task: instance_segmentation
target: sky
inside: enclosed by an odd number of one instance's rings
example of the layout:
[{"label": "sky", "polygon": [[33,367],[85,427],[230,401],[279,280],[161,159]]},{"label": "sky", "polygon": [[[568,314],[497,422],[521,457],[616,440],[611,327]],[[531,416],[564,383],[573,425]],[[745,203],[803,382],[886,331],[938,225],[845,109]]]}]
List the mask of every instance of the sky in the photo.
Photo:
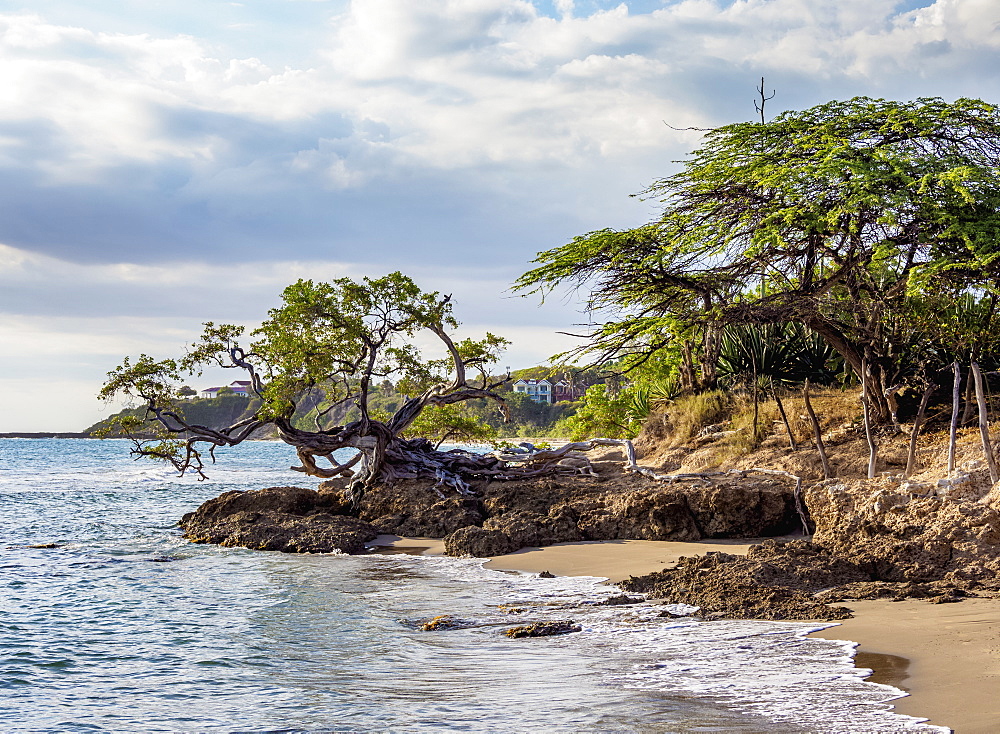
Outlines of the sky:
[{"label": "sky", "polygon": [[[671,172],[701,139],[693,130],[754,119],[755,86],[766,78],[767,116],[859,95],[894,99],[975,97],[1000,104],[1000,3],[995,0],[331,0],[25,0],[0,4],[0,431],[79,431],[117,409],[95,398],[105,374],[127,355],[177,356],[206,321],[258,324],[290,282],[407,272],[424,288],[452,294],[463,337],[495,332],[514,342],[501,366],[528,367],[575,343],[562,333],[587,320],[569,296],[545,301],[511,295],[509,287],[537,254],[597,228],[638,226],[656,215],[655,203],[629,196]],[[190,380],[196,389],[219,383],[209,375]]]}]

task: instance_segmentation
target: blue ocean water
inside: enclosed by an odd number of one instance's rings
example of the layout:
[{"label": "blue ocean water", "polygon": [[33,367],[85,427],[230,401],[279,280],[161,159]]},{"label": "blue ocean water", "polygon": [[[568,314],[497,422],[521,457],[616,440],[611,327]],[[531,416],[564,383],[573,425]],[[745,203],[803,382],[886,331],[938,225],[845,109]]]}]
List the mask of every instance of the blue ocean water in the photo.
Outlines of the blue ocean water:
[{"label": "blue ocean water", "polygon": [[[732,732],[942,732],[891,712],[890,700],[901,692],[864,681],[852,661],[852,645],[804,637],[814,627],[807,624],[669,619],[650,608],[593,606],[618,591],[591,578],[548,578],[486,570],[477,560],[402,556],[290,555],[190,544],[176,530],[177,518],[223,491],[293,484],[312,487],[316,482],[288,470],[295,454],[280,442],[251,442],[221,456],[206,482],[179,476],[162,466],[131,461],[125,441],[0,439],[0,732]],[[574,619],[584,632],[555,638],[511,640],[498,634],[504,625],[546,619]],[[418,631],[419,623],[442,613],[477,622],[477,627],[431,633]],[[520,605],[525,612],[506,615],[500,604]]]}]

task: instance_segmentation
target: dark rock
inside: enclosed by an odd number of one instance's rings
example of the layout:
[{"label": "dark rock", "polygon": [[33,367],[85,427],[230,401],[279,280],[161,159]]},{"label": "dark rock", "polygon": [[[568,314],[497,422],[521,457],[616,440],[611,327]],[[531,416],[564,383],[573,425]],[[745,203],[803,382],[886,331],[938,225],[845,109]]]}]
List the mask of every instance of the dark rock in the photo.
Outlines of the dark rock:
[{"label": "dark rock", "polygon": [[690,615],[678,614],[673,612],[669,610],[663,610],[656,616],[663,618],[677,619],[690,618]]},{"label": "dark rock", "polygon": [[630,605],[639,604],[646,600],[642,597],[632,597],[623,594],[610,597],[599,603],[599,605],[607,606]]},{"label": "dark rock", "polygon": [[583,631],[581,627],[577,625],[572,621],[555,621],[553,622],[541,622],[529,625],[515,627],[504,630],[503,634],[508,637],[514,639],[528,637],[539,637],[559,635]]},{"label": "dark rock", "polygon": [[184,515],[180,524],[186,538],[199,543],[214,543],[225,546],[288,552],[342,552],[356,554],[365,552],[364,543],[376,537],[378,533],[371,525],[356,518],[332,514],[327,509],[340,507],[335,496],[322,494],[309,489],[290,487],[280,487],[245,492],[231,491],[205,503],[194,512]]},{"label": "dark rock", "polygon": [[414,537],[426,537],[441,538],[463,527],[483,524],[484,516],[482,504],[478,499],[458,496],[447,496],[442,500],[427,481],[405,480],[391,486],[379,486],[366,491],[361,501],[358,513],[360,518],[371,523],[382,533]]},{"label": "dark rock", "polygon": [[655,484],[642,490],[621,494],[610,494],[596,498],[584,498],[574,501],[572,505],[579,515],[578,527],[587,540],[623,539],[697,541],[702,537],[691,511],[684,491],[665,489]]},{"label": "dark rock", "polygon": [[709,538],[768,537],[788,534],[799,529],[802,525],[796,513],[793,493],[787,482],[764,479],[750,475],[742,479],[732,480],[686,492],[686,499],[696,525],[703,536]]},{"label": "dark rock", "polygon": [[556,578],[556,576],[550,572],[546,570],[539,573],[537,578],[542,578],[549,579]]},{"label": "dark rock", "polygon": [[464,620],[458,619],[449,615],[442,615],[433,618],[421,624],[419,628],[422,631],[438,631],[456,629],[461,629],[476,626],[476,623]]},{"label": "dark rock", "polygon": [[179,523],[186,529],[189,523],[202,524],[211,523],[241,512],[264,512],[271,511],[283,514],[302,516],[318,511],[340,514],[347,509],[340,495],[331,492],[321,493],[314,490],[298,487],[273,487],[254,491],[228,491],[202,504],[195,512],[184,515]]},{"label": "dark rock", "polygon": [[[693,541],[707,537],[732,537],[786,532],[798,525],[790,482],[730,478],[707,486],[665,485],[636,474],[624,474],[615,462],[603,462],[600,477],[550,477],[531,480],[478,482],[473,485],[474,497],[459,496],[448,490],[445,497],[427,481],[408,480],[367,490],[355,509],[349,504],[344,480],[323,481],[318,491],[292,487],[274,488],[252,492],[226,492],[183,518],[181,524],[189,538],[252,547],[277,547],[285,550],[327,548],[321,533],[335,533],[331,522],[308,519],[319,515],[356,516],[368,524],[365,531],[414,537],[444,538],[448,555],[497,556],[523,548],[587,540],[631,539]],[[344,536],[344,549],[357,547],[355,542]]]},{"label": "dark rock", "polygon": [[843,619],[852,616],[847,608],[829,606],[812,596],[821,587],[871,578],[843,559],[831,558],[820,548],[804,541],[793,541],[784,545],[768,540],[745,557],[721,553],[679,559],[677,567],[641,577],[633,577],[618,585],[627,591],[641,592],[670,603],[682,603],[700,607],[704,615],[720,615],[728,618],[784,620],[807,619]]},{"label": "dark rock", "polygon": [[502,531],[488,530],[473,525],[456,530],[444,538],[445,553],[451,556],[469,556],[482,558],[512,553],[521,547]]},{"label": "dark rock", "polygon": [[501,532],[509,538],[516,549],[526,547],[540,547],[562,542],[573,542],[585,539],[577,527],[575,513],[567,506],[552,507],[545,516],[529,511],[514,511],[487,519],[483,524],[483,529]]}]

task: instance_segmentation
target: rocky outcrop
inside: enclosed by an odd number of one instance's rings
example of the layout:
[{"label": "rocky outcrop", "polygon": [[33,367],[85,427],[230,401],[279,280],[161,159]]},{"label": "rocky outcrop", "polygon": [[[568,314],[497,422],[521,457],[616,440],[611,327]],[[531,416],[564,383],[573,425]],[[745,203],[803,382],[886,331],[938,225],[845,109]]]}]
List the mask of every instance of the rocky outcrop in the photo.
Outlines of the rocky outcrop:
[{"label": "rocky outcrop", "polygon": [[842,607],[832,607],[815,598],[815,593],[822,589],[871,579],[864,571],[846,559],[833,557],[821,547],[805,541],[778,542],[766,541],[743,556],[712,552],[702,556],[681,558],[676,567],[641,577],[634,577],[619,584],[626,591],[641,592],[670,603],[682,603],[700,607],[702,615],[730,618],[782,620],[823,619],[831,620],[851,617],[850,611]]},{"label": "rocky outcrop", "polygon": [[664,484],[636,475],[609,474],[607,479],[547,479],[536,482],[491,483],[482,487],[484,520],[479,528],[458,530],[444,538],[449,555],[497,555],[528,546],[543,546],[558,542],[619,539],[694,541],[708,537],[764,537],[786,534],[800,528],[791,483],[782,479],[723,477],[697,484]]},{"label": "rocky outcrop", "polygon": [[874,580],[890,582],[920,582],[939,581],[954,582],[970,588],[995,585],[1000,571],[1000,513],[995,506],[992,492],[979,500],[961,496],[916,496],[903,485],[887,481],[855,482],[849,486],[835,482],[823,482],[807,489],[805,499],[816,528],[814,540],[835,554],[847,556],[869,572]]},{"label": "rocky outcrop", "polygon": [[[460,528],[472,525],[481,526],[486,516],[481,500],[475,497],[458,496],[453,493],[442,497],[427,481],[403,480],[391,486],[377,486],[367,491],[361,500],[357,516],[369,522],[382,533],[404,536],[440,538]],[[345,483],[341,480],[332,480],[320,484],[320,491],[344,497]]]},{"label": "rocky outcrop", "polygon": [[378,533],[372,525],[356,518],[340,514],[346,509],[340,496],[335,493],[322,493],[298,487],[279,487],[252,491],[229,491],[205,503],[194,512],[186,514],[179,522],[185,537],[194,542],[298,553],[317,553],[340,552],[356,554],[364,551],[365,542],[374,539]]},{"label": "rocky outcrop", "polygon": [[490,530],[475,526],[469,526],[455,531],[444,538],[445,554],[452,556],[470,556],[482,558],[511,553],[521,548],[511,537],[500,531]]},{"label": "rocky outcrop", "polygon": [[[347,502],[344,482],[326,481],[316,490],[286,487],[247,492],[227,492],[183,518],[181,525],[191,540],[266,549],[317,552],[335,549],[361,553],[364,541],[378,533],[407,536],[444,538],[447,554],[484,557],[504,554],[526,547],[587,540],[631,539],[693,541],[706,537],[736,537],[782,535],[799,528],[791,482],[783,479],[723,477],[696,483],[663,484],[639,475],[621,473],[620,464],[610,464],[596,477],[548,478],[533,480],[481,482],[473,486],[475,496],[443,495],[428,482],[410,480],[368,490],[355,510]],[[370,536],[360,540],[347,538],[352,528]]]},{"label": "rocky outcrop", "polygon": [[752,548],[745,557],[716,553],[681,560],[677,567],[621,583],[626,591],[643,592],[672,603],[685,603],[701,607],[703,614],[734,618],[787,619],[839,619],[850,615],[847,609],[829,604],[861,599],[892,599],[917,598],[936,603],[956,602],[969,595],[995,594],[1000,588],[1000,490],[973,478],[941,482],[942,495],[922,496],[927,488],[889,477],[873,480],[857,480],[847,485],[838,481],[824,481],[806,489],[805,501],[816,529],[812,542],[796,541],[780,544],[770,540]]}]

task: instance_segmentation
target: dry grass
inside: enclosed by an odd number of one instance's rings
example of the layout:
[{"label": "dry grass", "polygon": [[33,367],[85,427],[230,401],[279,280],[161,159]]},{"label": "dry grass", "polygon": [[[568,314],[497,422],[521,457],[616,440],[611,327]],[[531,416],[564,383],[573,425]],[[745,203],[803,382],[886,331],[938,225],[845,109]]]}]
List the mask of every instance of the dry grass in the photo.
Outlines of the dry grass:
[{"label": "dry grass", "polygon": [[684,396],[677,399],[666,409],[664,421],[669,431],[669,446],[674,447],[682,445],[697,435],[702,428],[723,421],[731,410],[731,398],[723,391],[710,391],[701,394]]},{"label": "dry grass", "polygon": [[[665,412],[651,417],[637,443],[643,463],[668,471],[702,471],[743,468],[754,466],[781,469],[806,477],[822,478],[822,470],[801,392],[783,394],[781,398],[798,450],[792,451],[789,445],[788,433],[774,399],[761,400],[758,406],[757,430],[753,426],[753,403],[751,395],[717,392],[678,400]],[[836,474],[843,476],[867,471],[867,450],[861,429],[861,406],[858,390],[814,389],[810,391],[811,402],[819,420],[822,434]],[[905,462],[905,434],[883,439],[884,469],[894,469],[900,457]],[[698,430],[709,424],[718,424],[721,432],[697,438]]]}]

